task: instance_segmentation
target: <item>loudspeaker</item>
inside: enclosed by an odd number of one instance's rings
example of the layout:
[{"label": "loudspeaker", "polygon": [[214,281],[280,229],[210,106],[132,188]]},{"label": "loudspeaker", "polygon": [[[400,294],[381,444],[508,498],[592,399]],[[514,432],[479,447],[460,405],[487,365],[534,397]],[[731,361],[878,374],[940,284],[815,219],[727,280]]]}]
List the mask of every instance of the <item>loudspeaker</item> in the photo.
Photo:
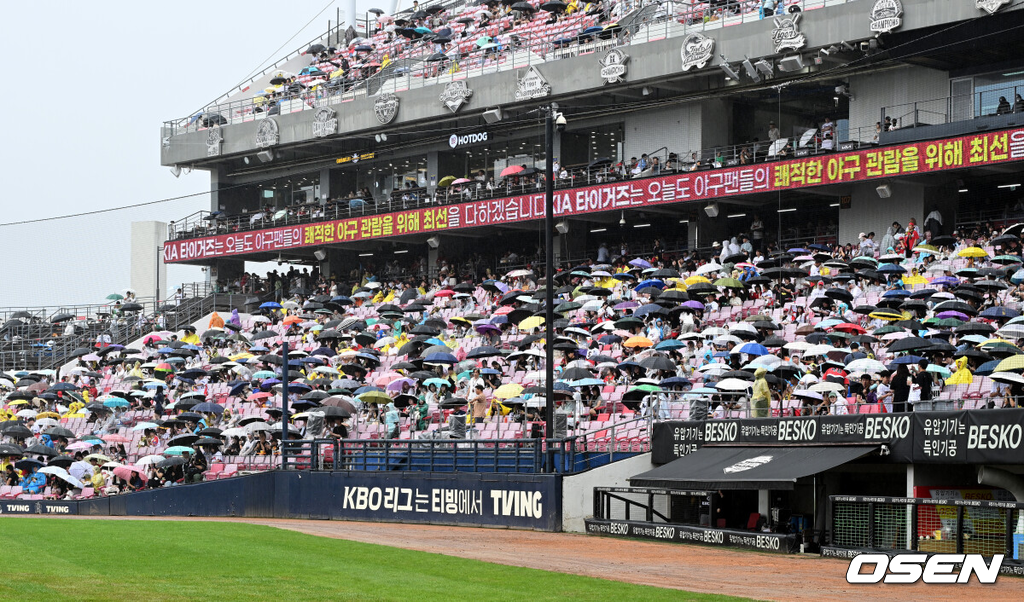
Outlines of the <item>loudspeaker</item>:
[{"label": "loudspeaker", "polygon": [[265,162],[264,163],[272,161],[273,157],[273,152],[268,150],[257,152],[257,156],[261,162]]},{"label": "loudspeaker", "polygon": [[883,184],[876,187],[876,192],[880,198],[890,198],[892,193],[891,192],[891,187],[887,184]]},{"label": "loudspeaker", "polygon": [[555,230],[560,234],[566,234],[569,230],[569,226],[568,222],[563,220],[555,224]]},{"label": "loudspeaker", "polygon": [[782,58],[777,63],[778,69],[783,72],[793,72],[801,70],[804,68],[804,64],[800,55],[795,55]]},{"label": "loudspeaker", "polygon": [[497,122],[503,120],[503,114],[500,108],[488,110],[483,113],[483,118],[485,122],[489,124]]},{"label": "loudspeaker", "polygon": [[717,203],[711,203],[704,208],[704,210],[708,217],[714,218],[719,215],[719,207]]},{"label": "loudspeaker", "polygon": [[319,261],[323,261],[325,260],[327,256],[327,252],[326,251],[321,249],[314,252],[314,257]]},{"label": "loudspeaker", "polygon": [[439,236],[433,236],[428,238],[426,242],[430,248],[434,248],[435,249],[439,247]]}]

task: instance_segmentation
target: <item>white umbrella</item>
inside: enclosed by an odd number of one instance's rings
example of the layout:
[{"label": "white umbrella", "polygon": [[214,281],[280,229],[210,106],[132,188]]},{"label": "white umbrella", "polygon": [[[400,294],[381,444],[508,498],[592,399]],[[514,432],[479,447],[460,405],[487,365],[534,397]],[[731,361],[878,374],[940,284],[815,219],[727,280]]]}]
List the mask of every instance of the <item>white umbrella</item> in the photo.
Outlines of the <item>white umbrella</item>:
[{"label": "white umbrella", "polygon": [[584,311],[597,311],[601,309],[604,304],[604,300],[592,300],[594,301],[589,301],[584,304],[581,309]]},{"label": "white umbrella", "polygon": [[812,390],[804,389],[799,390],[794,390],[792,396],[821,401],[823,397],[821,393]]},{"label": "white umbrella", "polygon": [[827,381],[823,381],[810,386],[811,391],[822,393],[831,392],[845,392],[845,386],[838,383]]},{"label": "white umbrella", "polygon": [[721,363],[709,363],[697,369],[697,371],[705,376],[716,376],[732,370],[729,365]]},{"label": "white umbrella", "polygon": [[25,409],[18,411],[16,415],[20,417],[28,419],[29,418],[35,418],[37,414],[35,410],[30,409]]},{"label": "white umbrella", "polygon": [[701,333],[704,337],[714,337],[724,335],[728,335],[729,331],[724,328],[718,327],[709,327],[704,329]]},{"label": "white umbrella", "polygon": [[223,430],[220,437],[238,437],[243,436],[247,434],[244,428],[240,427],[236,427]]},{"label": "white umbrella", "polygon": [[533,271],[524,269],[519,269],[517,270],[513,270],[507,273],[506,277],[514,278],[531,276],[535,275]]},{"label": "white umbrella", "polygon": [[70,475],[78,479],[84,479],[87,477],[91,477],[93,473],[93,466],[87,462],[81,461],[77,461],[72,463],[68,471]]},{"label": "white umbrella", "polygon": [[783,362],[782,358],[769,354],[758,357],[743,367],[746,370],[751,369],[764,368],[769,371],[772,371],[779,367]]},{"label": "white umbrella", "polygon": [[272,320],[268,317],[264,316],[254,316],[250,319],[255,323],[270,323],[271,321]]},{"label": "white umbrella", "polygon": [[884,364],[877,360],[869,358],[861,358],[853,361],[846,365],[846,369],[850,371],[873,373],[877,373],[886,369]]},{"label": "white umbrella", "polygon": [[702,276],[713,273],[719,272],[722,268],[722,266],[716,262],[712,261],[697,268],[694,273]]},{"label": "white umbrella", "polygon": [[1010,372],[996,372],[989,376],[990,379],[999,382],[1009,384],[1024,384],[1024,375]]},{"label": "white umbrella", "polygon": [[41,429],[49,428],[53,426],[57,426],[61,423],[55,419],[51,418],[45,418],[37,420],[36,425]]},{"label": "white umbrella", "polygon": [[791,351],[803,352],[812,347],[813,346],[805,341],[794,341],[796,342],[791,342],[784,345],[784,348]]},{"label": "white umbrella", "polygon": [[136,461],[136,465],[143,466],[155,463],[161,461],[165,459],[163,455],[156,454],[154,455],[148,455],[143,457]]},{"label": "white umbrella", "polygon": [[728,328],[732,332],[742,331],[751,333],[756,334],[757,332],[756,328],[752,324],[745,322],[735,322],[729,324]]},{"label": "white umbrella", "polygon": [[804,355],[810,356],[814,356],[825,355],[834,350],[837,349],[831,345],[819,344],[817,345],[812,345],[804,351]]},{"label": "white umbrella", "polygon": [[743,341],[734,335],[729,335],[723,335],[715,338],[712,342],[715,345],[725,345],[729,343],[733,343],[734,345],[738,345]]},{"label": "white umbrella", "polygon": [[727,391],[744,391],[752,387],[753,383],[749,381],[745,381],[737,378],[728,378],[716,383],[715,387],[720,390]]},{"label": "white umbrella", "polygon": [[38,472],[45,474],[50,474],[67,482],[76,488],[81,489],[86,486],[77,478],[71,475],[62,468],[55,466],[47,466],[40,469]]},{"label": "white umbrella", "polygon": [[266,431],[268,432],[273,430],[269,424],[265,422],[254,422],[250,423],[244,427],[248,435],[249,434],[253,434],[259,431]]}]

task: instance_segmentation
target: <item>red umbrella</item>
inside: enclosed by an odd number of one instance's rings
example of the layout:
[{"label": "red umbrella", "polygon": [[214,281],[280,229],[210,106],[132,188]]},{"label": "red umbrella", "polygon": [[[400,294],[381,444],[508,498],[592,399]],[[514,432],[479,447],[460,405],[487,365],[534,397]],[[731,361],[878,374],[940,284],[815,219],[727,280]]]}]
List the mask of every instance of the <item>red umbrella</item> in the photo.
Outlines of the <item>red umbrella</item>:
[{"label": "red umbrella", "polygon": [[443,289],[436,292],[434,294],[435,297],[448,297],[453,295],[455,291],[447,289]]},{"label": "red umbrella", "polygon": [[174,368],[170,364],[165,362],[166,363],[161,363],[156,365],[154,369],[156,371],[173,372]]},{"label": "red umbrella", "polygon": [[866,334],[866,329],[861,326],[855,324],[849,323],[842,323],[835,326],[833,330],[847,333],[852,334]]},{"label": "red umbrella", "polygon": [[522,166],[514,165],[507,167],[500,172],[500,177],[505,177],[517,174],[525,170]]}]

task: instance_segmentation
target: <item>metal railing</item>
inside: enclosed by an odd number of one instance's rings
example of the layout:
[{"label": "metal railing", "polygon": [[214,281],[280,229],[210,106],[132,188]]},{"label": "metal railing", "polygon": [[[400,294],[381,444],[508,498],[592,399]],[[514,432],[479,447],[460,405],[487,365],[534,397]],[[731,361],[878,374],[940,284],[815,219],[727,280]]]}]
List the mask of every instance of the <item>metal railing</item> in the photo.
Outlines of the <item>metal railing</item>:
[{"label": "metal railing", "polygon": [[[663,2],[655,11],[643,10],[645,3],[635,3],[634,10],[622,13],[623,18],[636,14],[637,18],[624,21],[626,25],[588,34],[581,33],[587,18],[580,19],[578,24],[554,33],[532,34],[512,32],[499,34],[499,46],[474,46],[462,54],[457,49],[445,52],[445,60],[426,61],[435,51],[433,43],[414,45],[397,36],[389,45],[383,43],[362,58],[363,64],[382,64],[386,54],[390,61],[407,60],[420,61],[418,65],[395,70],[390,79],[373,86],[383,92],[395,92],[447,83],[453,80],[518,69],[551,61],[597,52],[621,45],[635,44],[677,37],[769,18],[756,2],[732,1],[713,5],[687,2]],[[368,95],[368,76],[354,81],[339,77],[318,87],[317,91],[281,95],[265,103],[251,98],[211,103],[200,113],[163,123],[165,137],[207,128],[199,115],[218,115],[228,124],[240,123],[268,115],[318,109]],[[800,0],[787,9],[803,11],[843,4],[852,0]],[[498,24],[511,17],[505,15],[488,24]],[[607,17],[591,21],[606,24],[611,17]],[[263,73],[271,71],[284,61],[280,61]],[[544,17],[539,15],[533,18],[534,22]],[[316,64],[326,66],[326,61]]]},{"label": "metal railing", "polygon": [[[693,498],[697,503],[697,507],[710,509],[711,493],[707,491],[692,491],[639,488],[594,487],[592,518],[599,520],[641,520],[648,523],[668,523],[701,525],[701,517],[699,511],[695,516],[683,517],[673,520],[655,508],[657,499],[667,496],[681,498]],[[643,516],[638,516],[634,509]],[[710,512],[705,515],[710,518]]]},{"label": "metal railing", "polygon": [[829,500],[832,520],[828,548],[852,552],[871,550],[894,552],[912,551],[930,553],[980,554],[986,556],[1005,554],[1005,562],[1020,561],[1024,546],[1024,503],[1009,501],[853,496],[831,496]]},{"label": "metal railing", "polygon": [[418,470],[434,472],[493,472],[538,473],[544,469],[543,441],[536,439],[494,440],[454,439],[426,439],[408,440],[386,439],[352,440],[317,439],[285,442],[282,446],[282,468],[294,470],[345,470],[368,471]]},{"label": "metal railing", "polygon": [[[956,95],[881,107],[880,122],[884,123],[887,117],[893,121],[893,129],[902,129],[967,121],[985,117],[1016,113],[1024,113],[1024,99],[1016,101],[1016,97],[1024,92],[1024,85],[1016,85],[961,95]],[[1005,104],[1000,102],[1001,97],[1005,99]]]}]

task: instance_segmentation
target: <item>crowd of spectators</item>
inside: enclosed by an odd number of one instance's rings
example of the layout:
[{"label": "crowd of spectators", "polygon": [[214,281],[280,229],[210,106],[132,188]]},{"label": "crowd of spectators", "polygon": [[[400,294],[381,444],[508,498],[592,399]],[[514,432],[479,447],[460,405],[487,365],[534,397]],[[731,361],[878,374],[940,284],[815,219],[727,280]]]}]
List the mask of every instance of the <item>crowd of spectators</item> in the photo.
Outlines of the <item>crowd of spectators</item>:
[{"label": "crowd of spectators", "polygon": [[[646,428],[623,426],[626,437],[609,439],[610,427],[671,418],[702,419],[1017,407],[1024,392],[1024,317],[1020,316],[1024,287],[1019,229],[944,233],[943,215],[933,210],[919,227],[914,219],[890,225],[878,244],[873,232],[862,233],[857,244],[778,249],[766,241],[759,218],[709,253],[663,249],[638,258],[625,246],[601,246],[595,257],[557,273],[555,399],[544,400],[543,311],[536,272],[524,266],[502,274],[472,273],[452,266],[433,279],[362,271],[329,278],[313,270],[244,276],[238,285],[265,298],[226,318],[214,314],[204,328],[151,333],[126,347],[99,342],[59,371],[16,371],[0,376],[4,414],[0,429],[5,486],[0,497],[101,495],[190,482],[272,467],[280,450],[281,419],[290,420],[292,437],[330,440],[444,438],[529,438],[542,432],[545,405],[550,402],[582,444],[640,449],[649,442]],[[289,379],[291,416],[282,416],[281,379]]]}]

